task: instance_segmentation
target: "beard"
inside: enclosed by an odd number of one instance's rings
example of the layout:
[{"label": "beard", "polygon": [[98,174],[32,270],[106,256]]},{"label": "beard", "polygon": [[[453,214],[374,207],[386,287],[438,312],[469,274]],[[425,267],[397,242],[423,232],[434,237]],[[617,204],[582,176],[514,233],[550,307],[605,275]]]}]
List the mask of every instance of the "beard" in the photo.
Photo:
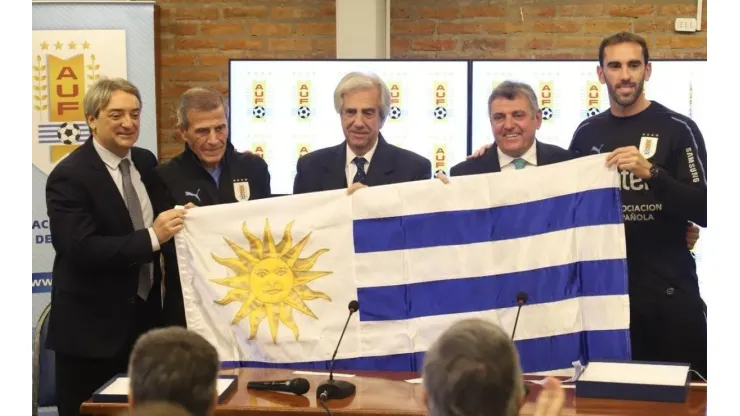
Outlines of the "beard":
[{"label": "beard", "polygon": [[[644,89],[644,78],[639,81],[634,83],[622,83],[615,85],[613,85],[607,82],[607,87],[608,93],[611,99],[618,104],[623,107],[627,107],[631,106],[635,103],[642,93]],[[631,86],[635,87],[634,92],[628,96],[623,96],[618,93],[618,88],[621,86]]]}]

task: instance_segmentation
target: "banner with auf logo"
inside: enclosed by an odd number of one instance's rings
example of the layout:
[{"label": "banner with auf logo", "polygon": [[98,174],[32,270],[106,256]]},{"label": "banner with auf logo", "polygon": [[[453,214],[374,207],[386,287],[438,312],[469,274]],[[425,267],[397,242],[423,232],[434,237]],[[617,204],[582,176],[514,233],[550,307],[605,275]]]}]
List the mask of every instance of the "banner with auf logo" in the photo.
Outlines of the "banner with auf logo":
[{"label": "banner with auf logo", "polygon": [[83,99],[88,88],[102,77],[126,77],[126,39],[124,30],[100,30],[88,31],[67,30],[63,31],[33,31],[33,55],[32,74],[33,112],[32,122],[33,164],[43,172],[48,175],[56,164],[69,153],[89,138],[90,133],[84,117]]}]

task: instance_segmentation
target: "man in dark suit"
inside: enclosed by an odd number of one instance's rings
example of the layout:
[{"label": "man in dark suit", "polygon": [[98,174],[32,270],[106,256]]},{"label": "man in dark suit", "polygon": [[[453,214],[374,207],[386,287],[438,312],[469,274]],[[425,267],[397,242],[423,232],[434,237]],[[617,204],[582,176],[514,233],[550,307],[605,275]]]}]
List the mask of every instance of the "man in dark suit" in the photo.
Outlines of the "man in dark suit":
[{"label": "man in dark suit", "polygon": [[[191,204],[197,206],[207,206],[267,198],[271,196],[270,177],[267,163],[260,157],[250,152],[241,153],[235,150],[229,139],[228,120],[228,102],[220,92],[211,89],[195,87],[187,91],[181,96],[177,112],[179,133],[186,143],[182,153],[159,166],[156,170],[166,185],[173,205],[187,206]],[[164,249],[168,272],[165,277],[163,315],[164,325],[186,326],[186,321],[181,287],[173,244]]]},{"label": "man in dark suit", "polygon": [[536,140],[536,132],[542,124],[542,113],[538,105],[536,96],[532,88],[528,84],[506,81],[498,85],[489,96],[488,104],[490,120],[495,141],[493,145],[494,151],[488,151],[479,157],[469,159],[454,166],[450,172],[452,176],[470,175],[515,170],[557,163],[572,159],[572,155],[565,149]]},{"label": "man in dark suit", "polygon": [[103,79],[89,89],[84,99],[84,113],[92,135],[90,139],[60,162],[50,174],[45,188],[52,243],[56,253],[54,262],[50,317],[46,347],[55,351],[57,399],[60,416],[78,415],[81,404],[114,375],[126,371],[130,352],[138,336],[159,324],[161,308],[160,286],[161,278],[160,251],[183,226],[184,210],[170,210],[160,196],[165,195],[164,186],[153,171],[158,161],[150,151],[134,147],[139,135],[140,95],[136,87],[124,79]]},{"label": "man in dark suit", "polygon": [[431,161],[417,154],[390,144],[381,136],[380,131],[390,111],[390,93],[384,81],[374,74],[353,72],[346,75],[340,82],[334,92],[334,103],[336,111],[340,115],[345,141],[339,145],[314,151],[303,156],[298,160],[293,192],[295,194],[340,189],[350,186],[352,190],[359,186],[375,186],[422,180],[431,178]]}]

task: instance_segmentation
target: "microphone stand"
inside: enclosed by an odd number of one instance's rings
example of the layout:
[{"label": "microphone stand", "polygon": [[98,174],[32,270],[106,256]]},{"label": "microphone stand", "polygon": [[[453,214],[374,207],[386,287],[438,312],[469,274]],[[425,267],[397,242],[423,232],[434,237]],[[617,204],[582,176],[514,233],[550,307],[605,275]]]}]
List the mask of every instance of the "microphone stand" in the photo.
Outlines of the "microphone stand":
[{"label": "microphone stand", "polygon": [[316,397],[322,401],[336,399],[342,399],[354,394],[356,390],[356,386],[349,382],[342,380],[334,380],[333,375],[335,360],[337,353],[347,327],[350,318],[355,311],[354,309],[350,308],[350,312],[331,361],[329,380],[319,385],[316,392]]}]

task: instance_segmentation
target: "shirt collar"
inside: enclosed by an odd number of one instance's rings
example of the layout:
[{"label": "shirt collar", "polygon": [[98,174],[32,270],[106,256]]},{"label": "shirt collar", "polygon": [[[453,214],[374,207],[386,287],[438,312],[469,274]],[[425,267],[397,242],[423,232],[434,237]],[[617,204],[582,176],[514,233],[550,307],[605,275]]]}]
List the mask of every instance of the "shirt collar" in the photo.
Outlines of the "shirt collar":
[{"label": "shirt collar", "polygon": [[[366,165],[369,165],[379,142],[379,138],[377,138],[372,148],[363,156],[366,160]],[[346,157],[347,155],[345,167],[349,166],[357,155],[352,151],[348,144],[346,146]]]},{"label": "shirt collar", "polygon": [[[536,139],[530,147],[520,158],[524,160],[529,164],[533,166],[537,166],[536,140]],[[512,163],[515,158],[505,154],[501,151],[500,147],[496,146],[498,154],[500,167],[502,168]]]},{"label": "shirt collar", "polygon": [[124,158],[119,157],[104,147],[93,137],[92,139],[94,147],[98,154],[102,160],[110,169],[117,170],[120,163],[123,159],[128,159],[131,164],[133,164],[131,157],[131,151],[129,150]]}]

